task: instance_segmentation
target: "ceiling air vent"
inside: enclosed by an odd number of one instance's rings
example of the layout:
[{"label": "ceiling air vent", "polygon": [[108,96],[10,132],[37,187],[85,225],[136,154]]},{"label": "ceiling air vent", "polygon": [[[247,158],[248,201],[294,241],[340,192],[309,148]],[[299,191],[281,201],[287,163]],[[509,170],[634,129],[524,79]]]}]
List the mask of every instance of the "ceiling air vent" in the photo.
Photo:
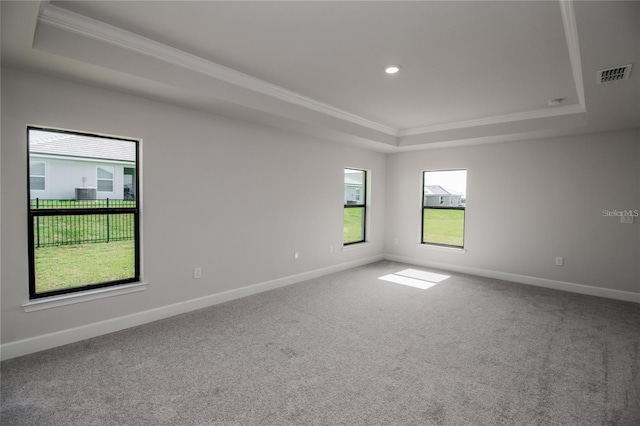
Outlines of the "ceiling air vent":
[{"label": "ceiling air vent", "polygon": [[632,64],[627,64],[629,65],[620,66],[603,70],[599,70],[597,74],[597,83],[602,84],[620,80],[625,80],[629,78],[632,66]]}]

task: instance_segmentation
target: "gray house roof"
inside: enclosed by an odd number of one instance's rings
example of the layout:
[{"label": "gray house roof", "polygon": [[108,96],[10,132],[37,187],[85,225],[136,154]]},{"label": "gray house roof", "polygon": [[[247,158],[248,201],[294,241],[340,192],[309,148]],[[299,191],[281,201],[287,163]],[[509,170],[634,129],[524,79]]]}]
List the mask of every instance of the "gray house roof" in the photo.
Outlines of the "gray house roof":
[{"label": "gray house roof", "polygon": [[135,143],[129,141],[107,138],[103,138],[36,130],[31,129],[29,133],[29,149],[31,154],[51,155],[65,157],[88,158],[93,159],[119,161],[135,162]]},{"label": "gray house roof", "polygon": [[461,193],[448,189],[445,188],[439,185],[426,185],[425,188],[425,195],[462,195]]}]

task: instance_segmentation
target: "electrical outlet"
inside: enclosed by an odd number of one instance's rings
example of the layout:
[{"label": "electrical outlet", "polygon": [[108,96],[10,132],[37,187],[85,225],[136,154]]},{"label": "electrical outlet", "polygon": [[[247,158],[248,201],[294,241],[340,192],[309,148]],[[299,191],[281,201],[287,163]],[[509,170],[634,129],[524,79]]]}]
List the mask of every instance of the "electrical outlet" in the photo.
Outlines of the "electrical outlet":
[{"label": "electrical outlet", "polygon": [[300,255],[301,254],[297,251],[295,252],[294,253],[294,259],[299,259]]},{"label": "electrical outlet", "polygon": [[563,257],[556,257],[556,262],[554,263],[558,266],[563,266],[564,262],[564,261]]},{"label": "electrical outlet", "polygon": [[197,267],[193,269],[193,277],[194,279],[198,279],[202,277],[202,269],[201,267]]}]

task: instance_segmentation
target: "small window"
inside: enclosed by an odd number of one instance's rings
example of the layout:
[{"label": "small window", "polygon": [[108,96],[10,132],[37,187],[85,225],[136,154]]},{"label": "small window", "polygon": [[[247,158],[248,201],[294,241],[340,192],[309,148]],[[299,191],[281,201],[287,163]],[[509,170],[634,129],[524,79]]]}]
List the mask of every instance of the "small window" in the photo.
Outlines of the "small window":
[{"label": "small window", "polygon": [[97,190],[101,192],[114,192],[114,167],[97,166]]},{"label": "small window", "polygon": [[[124,172],[131,176],[126,180],[130,194],[139,194],[138,161],[139,141],[66,131],[29,127],[27,140],[29,156],[29,186],[31,191],[44,188],[45,164],[33,159],[46,155],[48,167],[46,198],[32,192],[28,203],[29,273],[29,296],[34,299],[140,281],[139,207],[135,197],[126,197]],[[96,171],[96,187],[85,185],[92,171]],[[113,193],[113,197],[97,199],[95,190]],[[114,182],[123,186],[116,189]],[[104,165],[113,162],[114,166]]]},{"label": "small window", "polygon": [[349,169],[344,169],[344,207],[343,230],[343,241],[344,245],[364,242],[366,238],[366,212],[367,172],[363,170]]},{"label": "small window", "polygon": [[45,186],[46,166],[45,162],[37,161],[30,161],[30,189],[33,190],[43,191],[47,188]]},{"label": "small window", "polygon": [[465,216],[465,205],[463,201],[466,196],[466,170],[450,170],[446,171],[424,171],[423,176],[422,236],[421,240],[422,244],[430,244],[462,248],[464,244]]}]

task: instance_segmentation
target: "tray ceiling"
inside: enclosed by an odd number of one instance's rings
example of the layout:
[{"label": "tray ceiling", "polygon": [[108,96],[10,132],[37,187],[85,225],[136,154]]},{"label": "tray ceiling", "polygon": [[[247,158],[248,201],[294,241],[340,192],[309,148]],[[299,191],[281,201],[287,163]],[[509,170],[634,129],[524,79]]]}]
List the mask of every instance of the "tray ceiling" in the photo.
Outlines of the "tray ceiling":
[{"label": "tray ceiling", "polygon": [[[637,62],[640,24],[638,4],[617,2],[469,2],[75,2],[2,2],[3,64],[40,71],[221,114],[387,151],[518,139],[607,129],[607,122],[592,122],[586,93],[596,84],[596,71],[585,70],[585,63],[600,62],[600,68]],[[617,21],[614,33],[622,42],[608,51],[592,42],[603,18]],[[626,108],[638,109],[638,78],[632,74],[630,79],[613,84],[626,84],[632,95],[625,98]],[[400,64],[400,72],[392,76],[384,72],[385,66]],[[622,127],[638,127],[638,119],[630,118]],[[597,58],[614,55],[613,64]],[[548,105],[551,99],[562,99],[559,105]],[[594,93],[593,102],[599,102],[602,94]]]}]

